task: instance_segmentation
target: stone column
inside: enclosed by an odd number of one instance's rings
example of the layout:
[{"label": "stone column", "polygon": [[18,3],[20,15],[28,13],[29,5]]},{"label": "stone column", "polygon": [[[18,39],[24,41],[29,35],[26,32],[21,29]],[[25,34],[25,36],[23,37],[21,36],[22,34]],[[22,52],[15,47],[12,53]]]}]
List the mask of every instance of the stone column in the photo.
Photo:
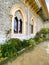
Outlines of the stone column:
[{"label": "stone column", "polygon": [[36,19],[37,18],[33,17],[33,33],[35,36],[36,32]]},{"label": "stone column", "polygon": [[26,22],[24,20],[22,28],[22,32],[25,36],[26,34]]},{"label": "stone column", "polygon": [[14,24],[13,19],[14,19],[13,15],[9,15],[11,19],[11,33],[13,34],[14,33],[13,29],[14,27],[13,26]]}]

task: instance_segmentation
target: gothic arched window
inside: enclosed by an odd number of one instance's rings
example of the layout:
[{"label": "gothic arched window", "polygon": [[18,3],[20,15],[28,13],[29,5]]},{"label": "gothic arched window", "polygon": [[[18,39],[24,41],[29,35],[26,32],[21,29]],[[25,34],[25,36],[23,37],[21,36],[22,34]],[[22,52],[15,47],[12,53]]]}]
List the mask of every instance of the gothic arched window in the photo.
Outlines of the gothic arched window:
[{"label": "gothic arched window", "polygon": [[14,33],[22,33],[22,19],[18,20],[17,16],[16,18],[15,16],[14,23]]}]

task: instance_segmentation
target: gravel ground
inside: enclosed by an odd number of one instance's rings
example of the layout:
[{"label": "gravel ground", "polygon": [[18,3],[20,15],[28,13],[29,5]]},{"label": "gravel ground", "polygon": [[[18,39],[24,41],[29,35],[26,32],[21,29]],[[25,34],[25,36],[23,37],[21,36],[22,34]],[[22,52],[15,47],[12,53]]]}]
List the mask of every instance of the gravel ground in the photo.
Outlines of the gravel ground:
[{"label": "gravel ground", "polygon": [[24,53],[17,58],[13,61],[12,62],[8,62],[7,65],[49,65],[49,41],[46,41],[36,46],[33,50],[29,50],[29,51]]}]

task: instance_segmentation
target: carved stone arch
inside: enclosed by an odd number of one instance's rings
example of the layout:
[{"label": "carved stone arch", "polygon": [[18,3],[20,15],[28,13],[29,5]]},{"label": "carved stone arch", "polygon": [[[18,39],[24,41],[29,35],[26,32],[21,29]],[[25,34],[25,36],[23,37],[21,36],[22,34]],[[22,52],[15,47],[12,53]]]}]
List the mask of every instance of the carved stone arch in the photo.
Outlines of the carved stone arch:
[{"label": "carved stone arch", "polygon": [[16,4],[12,6],[10,13],[10,15],[13,15],[14,17],[15,12],[19,10],[20,11],[22,15],[24,20],[25,20],[25,23],[27,21],[27,17],[25,11],[24,10],[20,4]]},{"label": "carved stone arch", "polygon": [[20,11],[23,17],[23,34],[26,34],[26,28],[27,16],[25,11],[23,7],[19,4],[14,4],[16,5],[13,5],[11,9],[10,14],[12,21],[12,33],[14,33],[13,30],[14,22],[14,18],[15,12]]}]

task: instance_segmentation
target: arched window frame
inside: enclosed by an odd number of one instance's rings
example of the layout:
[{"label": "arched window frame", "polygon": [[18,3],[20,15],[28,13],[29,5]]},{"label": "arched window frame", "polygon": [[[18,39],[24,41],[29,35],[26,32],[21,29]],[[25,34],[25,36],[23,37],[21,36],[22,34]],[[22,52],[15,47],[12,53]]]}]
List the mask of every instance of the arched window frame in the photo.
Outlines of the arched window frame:
[{"label": "arched window frame", "polygon": [[27,17],[26,13],[24,9],[20,4],[20,3],[13,5],[10,12],[10,16],[12,16],[11,19],[12,23],[11,30],[12,28],[11,32],[12,34],[16,34],[14,32],[14,19],[15,15],[14,17],[16,11],[20,11],[23,17],[23,23],[22,21],[23,24],[22,29],[23,27],[22,32],[22,34],[26,35],[26,27]]}]

